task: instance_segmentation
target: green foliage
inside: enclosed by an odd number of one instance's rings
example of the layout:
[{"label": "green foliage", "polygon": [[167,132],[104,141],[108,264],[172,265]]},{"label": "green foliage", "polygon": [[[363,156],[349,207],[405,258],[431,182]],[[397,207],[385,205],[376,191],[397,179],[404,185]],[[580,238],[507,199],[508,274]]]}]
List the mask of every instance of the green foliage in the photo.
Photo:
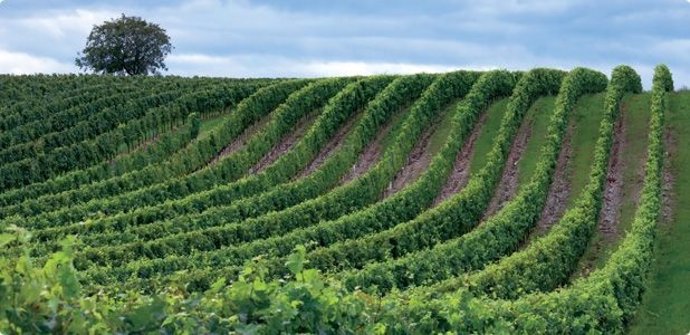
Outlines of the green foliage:
[{"label": "green foliage", "polygon": [[[130,228],[134,230],[145,224],[159,220],[174,218],[175,222],[160,222],[160,224],[148,225],[141,230],[161,229],[162,224],[182,232],[189,218],[202,219],[197,213],[210,208],[217,210],[216,204],[222,206],[240,198],[264,191],[276,185],[290,180],[311,161],[329,138],[350,117],[355,117],[351,114],[360,109],[379,90],[393,78],[382,76],[352,83],[331,100],[324,111],[307,133],[292,149],[260,173],[245,176],[234,182],[222,185],[215,185],[211,188],[176,201],[167,201],[159,205],[148,207],[100,221],[97,228],[80,230],[81,234],[88,233],[93,239],[110,243],[119,242],[124,243],[130,235],[123,234],[118,230],[117,236],[105,236],[95,234],[106,232],[113,226]],[[357,156],[346,156],[350,161],[341,161],[336,165],[331,157],[319,171],[317,178],[310,178],[311,189],[322,189],[336,182],[347,169],[347,165]],[[210,225],[211,220],[222,218],[217,213],[202,221]],[[52,230],[50,236],[61,235],[57,231]],[[322,186],[314,181],[321,181]],[[284,189],[280,194],[286,194]],[[141,234],[136,238],[141,239]]]},{"label": "green foliage", "polygon": [[[210,80],[196,91],[176,97],[169,93],[145,94],[123,106],[135,109],[114,127],[75,137],[74,143],[102,143],[102,155],[86,165],[43,170],[66,175],[33,176],[31,187],[0,193],[0,311],[0,333],[226,333],[259,334],[300,333],[428,334],[433,333],[618,333],[625,332],[639,306],[653,259],[656,226],[662,205],[664,111],[674,83],[667,66],[656,68],[651,95],[649,136],[643,186],[631,229],[604,266],[584,278],[568,281],[594,228],[602,199],[614,124],[623,95],[641,92],[640,77],[628,66],[615,67],[609,83],[601,73],[580,68],[567,72],[539,68],[525,73],[460,71],[441,75],[243,82]],[[606,94],[598,141],[594,147],[589,181],[572,207],[548,234],[521,247],[544,204],[571,111],[581,96],[605,90]],[[100,100],[105,88],[82,90],[79,86],[121,79],[65,78],[0,78],[0,125],[30,125],[47,113],[66,121],[76,116],[57,109],[78,110]],[[529,181],[499,213],[477,226],[503,168],[512,140],[527,110],[538,97],[558,93],[539,161]],[[512,93],[509,104],[484,167],[473,175],[465,189],[433,209],[428,209],[451,170],[455,156],[490,100]],[[459,98],[444,145],[418,180],[381,202],[379,196],[400,169],[423,132],[448,104]],[[386,121],[413,103],[380,162],[352,182],[338,186],[339,181]],[[262,173],[248,175],[246,171],[305,115],[320,108],[323,112],[296,146]],[[301,179],[292,179],[316,156],[340,127],[359,113],[357,125],[318,170]],[[7,154],[36,139],[53,138],[64,143],[48,153],[88,153],[68,142],[85,123],[70,121],[60,136],[43,131],[2,147]],[[269,115],[269,123],[241,150],[206,168],[213,157],[252,124]],[[61,83],[85,99],[66,102],[32,102],[28,95],[41,94],[67,101],[68,96],[51,86]],[[214,134],[199,133],[199,120],[232,108]],[[150,148],[121,155],[122,147],[161,134],[160,142]],[[172,93],[188,90],[193,80],[180,79]],[[18,110],[35,108],[39,112],[20,117]],[[7,185],[24,183],[9,173]],[[133,90],[140,83],[122,81]],[[0,166],[8,172],[16,161]]]},{"label": "green foliage", "polygon": [[196,138],[199,134],[200,129],[201,125],[201,119],[198,113],[190,113],[188,117],[189,121],[191,125],[190,134],[191,132],[191,138]]},{"label": "green foliage", "polygon": [[[222,280],[216,281],[208,291],[202,294],[192,294],[171,290],[152,296],[144,296],[137,292],[124,292],[113,297],[100,294],[89,296],[82,295],[72,262],[74,258],[72,238],[62,243],[62,251],[52,255],[44,267],[36,267],[27,252],[17,259],[0,262],[0,312],[0,331],[11,333],[129,333],[159,331],[166,333],[226,333],[230,332],[267,334],[288,333],[329,333],[334,331],[342,333],[379,333],[386,327],[372,323],[365,317],[370,301],[366,296],[345,291],[338,283],[325,279],[318,271],[306,269],[305,247],[297,247],[286,263],[291,275],[287,281],[266,280],[266,269],[261,261],[251,261],[246,265],[238,278],[229,285]],[[24,231],[17,230],[0,235],[0,244],[16,243],[23,245],[29,240]]]},{"label": "green foliage", "polygon": [[[458,246],[436,250],[426,250],[448,239],[462,235],[470,231],[479,221],[493,194],[493,190],[498,183],[510,146],[519,126],[531,103],[520,103],[516,100],[524,98],[524,91],[528,87],[542,84],[545,89],[541,91],[534,91],[527,98],[534,102],[538,96],[558,89],[563,73],[554,71],[545,77],[543,70],[534,70],[523,75],[514,90],[500,129],[486,164],[477,174],[473,175],[465,188],[437,207],[423,213],[412,221],[400,224],[387,231],[338,244],[328,250],[317,251],[315,256],[320,257],[331,254],[340,254],[340,262],[357,267],[369,263],[362,271],[352,270],[341,275],[349,287],[370,287],[374,284],[379,292],[386,292],[396,287],[403,288],[443,278],[466,269],[469,264],[464,263],[463,254],[468,256],[480,254],[481,250],[474,246],[467,249]],[[481,109],[481,104],[473,99],[485,96],[490,92],[491,86],[476,85],[475,96],[466,100],[477,114]],[[454,151],[450,151],[447,162],[452,162],[454,158]],[[524,110],[515,109],[520,105]],[[471,257],[478,263],[477,257]],[[426,191],[427,187],[421,189]]]},{"label": "green foliage", "polygon": [[[595,148],[593,167],[590,173],[590,181],[574,206],[565,213],[562,218],[551,230],[548,235],[532,242],[526,248],[507,257],[466,279],[471,289],[489,294],[494,297],[507,298],[515,298],[527,292],[538,290],[548,291],[567,280],[585,249],[588,241],[596,226],[605,182],[604,178],[608,165],[610,148],[613,137],[613,125],[618,114],[620,101],[626,90],[641,90],[640,78],[629,67],[617,67],[614,71],[607,91],[605,113],[600,129],[599,139]],[[583,79],[569,83],[571,87],[581,86],[580,90],[589,89],[592,85]],[[574,70],[574,77],[578,76]],[[576,93],[573,98],[580,95]]]},{"label": "green foliage", "polygon": [[[176,256],[191,250],[209,250],[265,236],[272,236],[300,226],[307,226],[322,220],[374,201],[404,163],[404,159],[411,150],[416,140],[421,134],[423,128],[431,121],[431,117],[441,109],[444,101],[449,102],[456,95],[464,95],[477,77],[476,73],[462,71],[441,76],[426,90],[412,108],[410,114],[394,146],[386,152],[380,162],[363,176],[351,183],[337,188],[324,196],[304,202],[286,211],[274,213],[246,221],[242,223],[236,221],[226,212],[220,219],[230,224],[196,230],[149,242],[134,244],[127,248],[117,248],[117,254],[111,254],[107,257],[112,260],[123,258],[132,260],[145,255],[153,255],[165,256],[166,260],[157,260],[151,264],[141,261],[132,264],[131,268],[117,268],[117,278],[124,278],[135,272],[145,278],[163,270],[170,271],[186,263],[190,264],[192,260]],[[104,276],[98,272],[99,281],[113,279],[112,275]],[[232,214],[236,217],[244,214],[237,211]],[[255,205],[249,212],[256,212]],[[91,254],[97,256],[98,250]],[[392,161],[393,157],[401,157]],[[125,254],[132,255],[124,258]]]},{"label": "green foliage", "polygon": [[94,26],[87,39],[86,45],[82,53],[83,55],[75,60],[77,66],[85,70],[92,70],[96,73],[125,75],[145,75],[158,73],[160,69],[167,70],[163,59],[173,50],[170,39],[165,30],[157,24],[150,23],[136,16],[128,17],[123,14],[120,18],[107,21],[100,25]]},{"label": "green foliage", "polygon": [[[655,227],[659,215],[661,196],[661,171],[663,159],[662,125],[666,91],[665,81],[657,80],[652,90],[651,119],[647,162],[644,185],[633,227],[603,269],[594,272],[588,277],[580,279],[567,288],[546,293],[528,294],[514,301],[497,300],[487,296],[474,297],[465,289],[429,300],[428,293],[423,290],[407,296],[391,296],[388,303],[395,306],[385,318],[398,321],[399,327],[414,327],[416,332],[432,329],[436,331],[446,329],[458,332],[563,333],[621,333],[633,315],[644,291],[646,275],[651,261]],[[637,81],[634,75],[614,76],[607,93],[607,117],[602,121],[601,136],[596,148],[595,161],[587,191],[590,195],[581,199],[579,204],[596,197],[605,169],[613,119],[618,109],[617,105],[626,90],[636,86],[625,83]],[[538,285],[549,285],[559,274],[568,272],[568,261],[564,265],[545,257],[553,255],[560,262],[559,253],[569,254],[579,247],[576,243],[552,245],[547,253],[533,254],[521,260],[531,262],[520,267],[521,272],[511,272],[516,282],[505,281],[504,284],[527,285],[532,280]],[[626,67],[618,67],[613,72],[631,73]],[[547,245],[540,243],[526,253],[531,253]],[[512,292],[522,292],[516,286],[511,286]],[[539,266],[535,272],[527,270],[534,266]],[[427,301],[423,306],[414,302]],[[501,290],[505,286],[493,286]],[[663,74],[663,68],[656,73]],[[549,266],[556,268],[550,271]]]},{"label": "green foliage", "polygon": [[[238,137],[251,123],[280,105],[290,93],[307,85],[309,81],[299,80],[282,82],[262,88],[238,103],[230,119],[226,121],[216,136],[199,139],[179,152],[162,164],[139,171],[132,171],[117,178],[109,179],[78,189],[67,192],[30,200],[16,205],[3,208],[0,212],[5,215],[16,214],[35,217],[31,220],[35,227],[45,227],[83,220],[90,214],[106,208],[111,210],[115,209],[118,198],[122,208],[128,208],[138,203],[126,201],[138,195],[126,193],[117,198],[110,198],[106,196],[144,188],[193,171],[202,167],[220,151],[225,144]],[[183,101],[165,112],[155,109],[149,112],[149,118],[132,121],[134,128],[166,122],[166,115],[182,117],[193,111],[211,113],[231,107],[238,100],[231,87],[218,87],[212,90],[186,95]],[[64,207],[75,202],[80,202],[80,206],[73,206],[67,211]],[[87,202],[95,197],[104,197],[98,201]],[[146,200],[140,196],[136,199],[142,202]],[[168,184],[162,184],[160,189]],[[163,123],[169,127],[172,125]]]},{"label": "green foliage", "polygon": [[[106,98],[108,102],[100,101],[106,105],[91,104],[83,107],[97,110],[103,107],[103,111],[76,125],[56,134],[49,134],[41,145],[56,149],[43,152],[34,157],[1,165],[0,172],[4,177],[0,182],[0,189],[4,190],[35,182],[43,181],[60,173],[77,168],[85,168],[112,157],[119,152],[119,144],[123,142],[130,146],[144,138],[145,130],[174,126],[183,122],[191,111],[211,108],[216,109],[226,108],[252,93],[257,88],[250,85],[235,85],[217,86],[210,89],[187,93],[180,97],[179,92],[171,92],[145,97],[139,100],[129,100],[125,94]],[[74,139],[85,140],[71,144]],[[3,214],[17,214],[17,212],[10,211]],[[210,96],[217,96],[215,100],[210,100]],[[165,104],[174,100],[176,104]],[[198,105],[202,100],[206,106]],[[215,106],[209,104],[209,101],[214,101]],[[123,125],[119,122],[128,121]]]},{"label": "green foliage", "polygon": [[[340,218],[330,222],[322,222],[317,225],[291,231],[284,235],[219,250],[210,257],[196,257],[188,262],[198,267],[204,265],[208,266],[208,270],[196,271],[185,278],[196,283],[203,283],[216,276],[233,277],[242,261],[260,255],[275,257],[270,263],[272,277],[280,274],[281,257],[288,253],[292,246],[313,241],[312,246],[327,247],[333,243],[333,250],[320,250],[324,253],[310,253],[308,257],[315,268],[333,270],[340,266],[353,266],[366,259],[367,251],[375,247],[386,248],[393,244],[398,235],[387,235],[371,243],[367,238],[353,240],[384,229],[387,225],[403,220],[430,205],[449,173],[458,150],[471,131],[474,122],[489,100],[496,96],[507,95],[515,84],[516,78],[504,70],[485,74],[476,82],[464,100],[467,104],[461,103],[452,116],[451,129],[440,152],[433,160],[426,172],[412,185],[392,196],[361,211]],[[348,245],[340,245],[335,242],[352,239]],[[366,242],[355,246],[355,241]]]}]

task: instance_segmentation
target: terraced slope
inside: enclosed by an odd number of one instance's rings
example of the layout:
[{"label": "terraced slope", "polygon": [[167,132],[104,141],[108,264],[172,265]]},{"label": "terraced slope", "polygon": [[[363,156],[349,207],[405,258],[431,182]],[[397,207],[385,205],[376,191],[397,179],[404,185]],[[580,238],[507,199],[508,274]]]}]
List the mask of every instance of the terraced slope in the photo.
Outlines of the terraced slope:
[{"label": "terraced slope", "polygon": [[[0,269],[0,332],[25,332],[304,333],[616,333],[631,330],[638,333],[690,331],[685,315],[687,247],[683,242],[683,206],[687,191],[683,180],[687,93],[674,93],[671,72],[664,66],[657,67],[651,92],[643,92],[639,76],[631,67],[618,66],[608,79],[603,73],[582,68],[565,71],[539,68],[524,72],[501,71],[311,79],[192,79],[176,78],[24,77],[0,76]],[[663,222],[660,239],[655,239],[658,221]]]}]

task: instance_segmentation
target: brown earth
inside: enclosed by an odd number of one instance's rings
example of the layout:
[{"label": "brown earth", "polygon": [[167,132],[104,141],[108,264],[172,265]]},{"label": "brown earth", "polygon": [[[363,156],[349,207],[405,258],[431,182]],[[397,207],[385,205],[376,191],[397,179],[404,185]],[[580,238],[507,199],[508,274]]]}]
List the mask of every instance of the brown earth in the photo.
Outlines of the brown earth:
[{"label": "brown earth", "polygon": [[220,160],[225,157],[237,151],[241,148],[244,147],[249,140],[255,134],[265,127],[267,123],[271,120],[272,116],[270,114],[263,117],[259,120],[255,122],[248,127],[236,138],[228,145],[221,150],[209,163],[209,165],[215,164]]},{"label": "brown earth", "polygon": [[619,116],[614,126],[614,135],[606,178],[603,196],[602,206],[599,217],[598,229],[602,237],[606,240],[613,240],[618,234],[617,224],[620,214],[620,208],[623,196],[623,171],[622,152],[624,152],[626,145],[625,133],[626,133],[624,120],[627,116],[627,105],[622,104]]},{"label": "brown earth", "polygon": [[324,146],[311,163],[302,171],[298,174],[296,178],[302,178],[312,173],[322,165],[329,156],[339,148],[340,148],[344,139],[359,119],[359,117],[351,116],[330,139],[328,143]]},{"label": "brown earth", "polygon": [[452,195],[456,193],[465,186],[469,179],[470,163],[474,153],[474,145],[486,121],[488,113],[484,112],[473,129],[472,132],[463,145],[456,157],[452,171],[441,191],[434,201],[433,206],[435,206],[447,199]]},{"label": "brown earth", "polygon": [[675,177],[670,163],[671,161],[671,157],[675,157],[677,153],[677,140],[672,129],[666,128],[664,132],[664,144],[665,152],[664,163],[662,173],[662,218],[661,222],[664,223],[672,222],[673,216],[673,211],[675,199],[675,193],[673,187],[675,181]]},{"label": "brown earth", "polygon": [[[156,134],[140,142],[134,146],[124,151],[119,153],[112,158],[108,160],[109,165],[114,165],[117,160],[123,157],[139,151],[144,151],[151,145],[152,145],[158,141],[161,135],[160,133],[156,133]],[[173,132],[177,130],[174,128]]]},{"label": "brown earth", "polygon": [[316,117],[319,113],[311,113],[301,118],[293,128],[293,130],[284,136],[261,160],[250,169],[249,174],[255,174],[262,171],[277,160],[281,156],[290,149],[305,135],[311,124],[315,121]]},{"label": "brown earth", "polygon": [[422,135],[410,153],[406,163],[398,172],[383,194],[384,199],[395,193],[403,188],[409,183],[417,179],[430,163],[432,158],[432,155],[428,148],[429,143],[432,136],[440,123],[434,122],[432,126],[428,127],[422,134]]},{"label": "brown earth", "polygon": [[369,142],[350,171],[341,178],[340,184],[344,184],[357,178],[366,172],[373,164],[379,160],[383,148],[381,146],[382,142],[390,132],[394,123],[394,118],[390,118],[383,127],[379,131],[373,140]]},{"label": "brown earth", "polygon": [[[151,145],[155,143],[160,139],[161,135],[161,133],[157,133],[151,137],[144,140],[136,145],[136,146],[129,150],[129,153],[136,151],[140,151],[138,150],[144,151]],[[177,129],[174,129],[170,131],[173,132],[177,131]]]},{"label": "brown earth", "polygon": [[[617,224],[620,219],[620,213],[623,197],[623,172],[625,168],[621,152],[625,151],[627,145],[625,135],[626,131],[625,120],[628,113],[628,107],[626,103],[622,103],[619,117],[614,127],[614,135],[604,191],[601,210],[599,215],[598,230],[600,238],[596,240],[591,247],[593,251],[594,259],[585,259],[580,271],[577,272],[576,276],[587,276],[594,268],[593,264],[596,258],[602,255],[602,250],[607,245],[618,239],[623,232],[618,229]],[[631,196],[636,205],[638,203],[643,184],[645,172],[645,164],[643,163],[636,169],[636,176]],[[646,151],[642,157],[642,161],[646,161]]]},{"label": "brown earth", "polygon": [[546,201],[539,220],[536,226],[536,230],[537,234],[542,234],[549,230],[563,215],[566,211],[568,199],[571,190],[570,180],[568,176],[569,167],[573,151],[571,144],[571,139],[575,128],[572,122],[566,132],[558,158],[553,177],[549,190]]},{"label": "brown earth", "polygon": [[511,199],[516,192],[518,187],[518,163],[526,147],[532,131],[532,126],[535,120],[530,120],[523,123],[520,127],[512,144],[500,181],[483,217],[482,222],[499,211],[503,206],[507,202]]}]

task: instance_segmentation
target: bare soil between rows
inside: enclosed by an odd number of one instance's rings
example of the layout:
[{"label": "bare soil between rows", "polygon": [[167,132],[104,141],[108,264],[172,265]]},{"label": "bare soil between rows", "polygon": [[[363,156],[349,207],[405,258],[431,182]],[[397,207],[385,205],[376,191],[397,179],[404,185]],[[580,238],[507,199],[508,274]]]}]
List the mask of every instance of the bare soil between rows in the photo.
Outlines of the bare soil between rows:
[{"label": "bare soil between rows", "polygon": [[531,136],[534,119],[523,122],[519,129],[513,142],[503,170],[501,178],[493,196],[481,221],[484,221],[491,216],[495,214],[514,196],[518,188],[518,164],[527,146],[527,142]]},{"label": "bare soil between rows", "polygon": [[570,195],[571,189],[570,179],[568,175],[572,161],[573,150],[571,141],[575,128],[574,124],[571,122],[566,132],[557,161],[552,181],[550,186],[545,204],[536,226],[536,230],[537,234],[542,234],[549,230],[563,215],[567,209],[568,199]]},{"label": "bare soil between rows", "polygon": [[231,154],[236,152],[247,144],[248,140],[265,127],[267,123],[271,120],[272,116],[270,114],[263,117],[249,126],[236,138],[228,145],[221,150],[209,163],[208,165],[214,165],[223,158]]},{"label": "bare soil between rows", "polygon": [[672,222],[674,214],[673,210],[675,206],[675,194],[674,187],[676,179],[671,165],[671,157],[677,157],[677,153],[678,143],[673,129],[667,126],[664,131],[663,141],[665,150],[664,153],[664,163],[662,171],[663,175],[662,176],[662,218],[661,223],[664,224]]},{"label": "bare soil between rows", "polygon": [[393,128],[394,122],[394,118],[390,118],[385,124],[377,133],[374,139],[367,144],[365,148],[359,156],[357,161],[353,166],[351,170],[340,179],[340,184],[344,184],[357,178],[364,174],[373,165],[379,160],[382,152],[382,143],[383,141]]},{"label": "bare soil between rows", "polygon": [[326,160],[330,155],[341,147],[344,139],[350,132],[359,119],[355,114],[346,121],[331,138],[328,143],[324,146],[308,166],[295,177],[298,178],[302,178],[309,175],[318,169]]},{"label": "bare soil between rows", "polygon": [[452,171],[446,182],[438,195],[434,201],[433,206],[436,206],[456,193],[466,185],[469,179],[471,158],[473,157],[476,140],[477,140],[481,131],[487,120],[488,113],[486,110],[480,117],[469,136],[458,153],[455,160]]},{"label": "bare soil between rows", "polygon": [[406,163],[398,172],[388,187],[383,193],[383,199],[384,199],[394,194],[403,188],[409,183],[417,179],[421,174],[429,165],[433,156],[428,148],[431,137],[438,128],[439,122],[435,122],[425,130],[422,135],[413,148],[409,155]]},{"label": "bare soil between rows", "polygon": [[625,137],[626,131],[625,119],[628,113],[628,109],[626,104],[622,104],[619,116],[615,124],[614,135],[605,183],[601,210],[599,216],[598,230],[605,241],[609,241],[614,239],[618,234],[617,223],[620,217],[620,209],[623,197],[623,174],[624,168],[622,158],[627,146],[627,141]]},{"label": "bare soil between rows", "polygon": [[[627,146],[627,141],[625,135],[627,132],[627,128],[625,120],[628,116],[628,105],[622,102],[619,116],[614,126],[614,135],[604,189],[601,209],[599,215],[597,230],[599,237],[590,247],[592,251],[593,259],[586,259],[577,276],[586,276],[594,270],[596,259],[601,256],[606,245],[609,245],[619,238],[622,232],[619,230],[618,223],[620,221],[622,202],[624,197],[623,190],[623,172],[625,168],[623,160],[623,154],[626,150]],[[635,186],[632,191],[633,202],[638,203],[643,183],[645,170],[645,164],[640,164],[641,166],[636,169],[636,175]],[[646,161],[646,153],[641,160]]]},{"label": "bare soil between rows", "polygon": [[305,135],[307,131],[314,122],[320,113],[311,113],[301,118],[293,128],[293,130],[287,134],[256,164],[250,169],[249,173],[252,174],[260,173],[280,158],[284,153],[288,151]]}]

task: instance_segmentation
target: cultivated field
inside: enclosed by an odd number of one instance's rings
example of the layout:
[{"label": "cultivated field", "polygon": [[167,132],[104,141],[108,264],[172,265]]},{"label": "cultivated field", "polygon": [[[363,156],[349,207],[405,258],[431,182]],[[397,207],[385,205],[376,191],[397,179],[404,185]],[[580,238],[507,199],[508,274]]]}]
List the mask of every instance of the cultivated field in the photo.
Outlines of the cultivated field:
[{"label": "cultivated field", "polygon": [[472,72],[314,79],[234,79],[84,76],[0,76],[0,311],[0,333],[56,332],[273,333],[431,333],[447,331],[466,333],[684,333],[690,329],[686,315],[690,307],[690,178],[684,173],[690,162],[690,93],[674,91],[670,69],[657,66],[651,91],[644,91],[635,69],[619,65],[609,75],[588,69]]}]

